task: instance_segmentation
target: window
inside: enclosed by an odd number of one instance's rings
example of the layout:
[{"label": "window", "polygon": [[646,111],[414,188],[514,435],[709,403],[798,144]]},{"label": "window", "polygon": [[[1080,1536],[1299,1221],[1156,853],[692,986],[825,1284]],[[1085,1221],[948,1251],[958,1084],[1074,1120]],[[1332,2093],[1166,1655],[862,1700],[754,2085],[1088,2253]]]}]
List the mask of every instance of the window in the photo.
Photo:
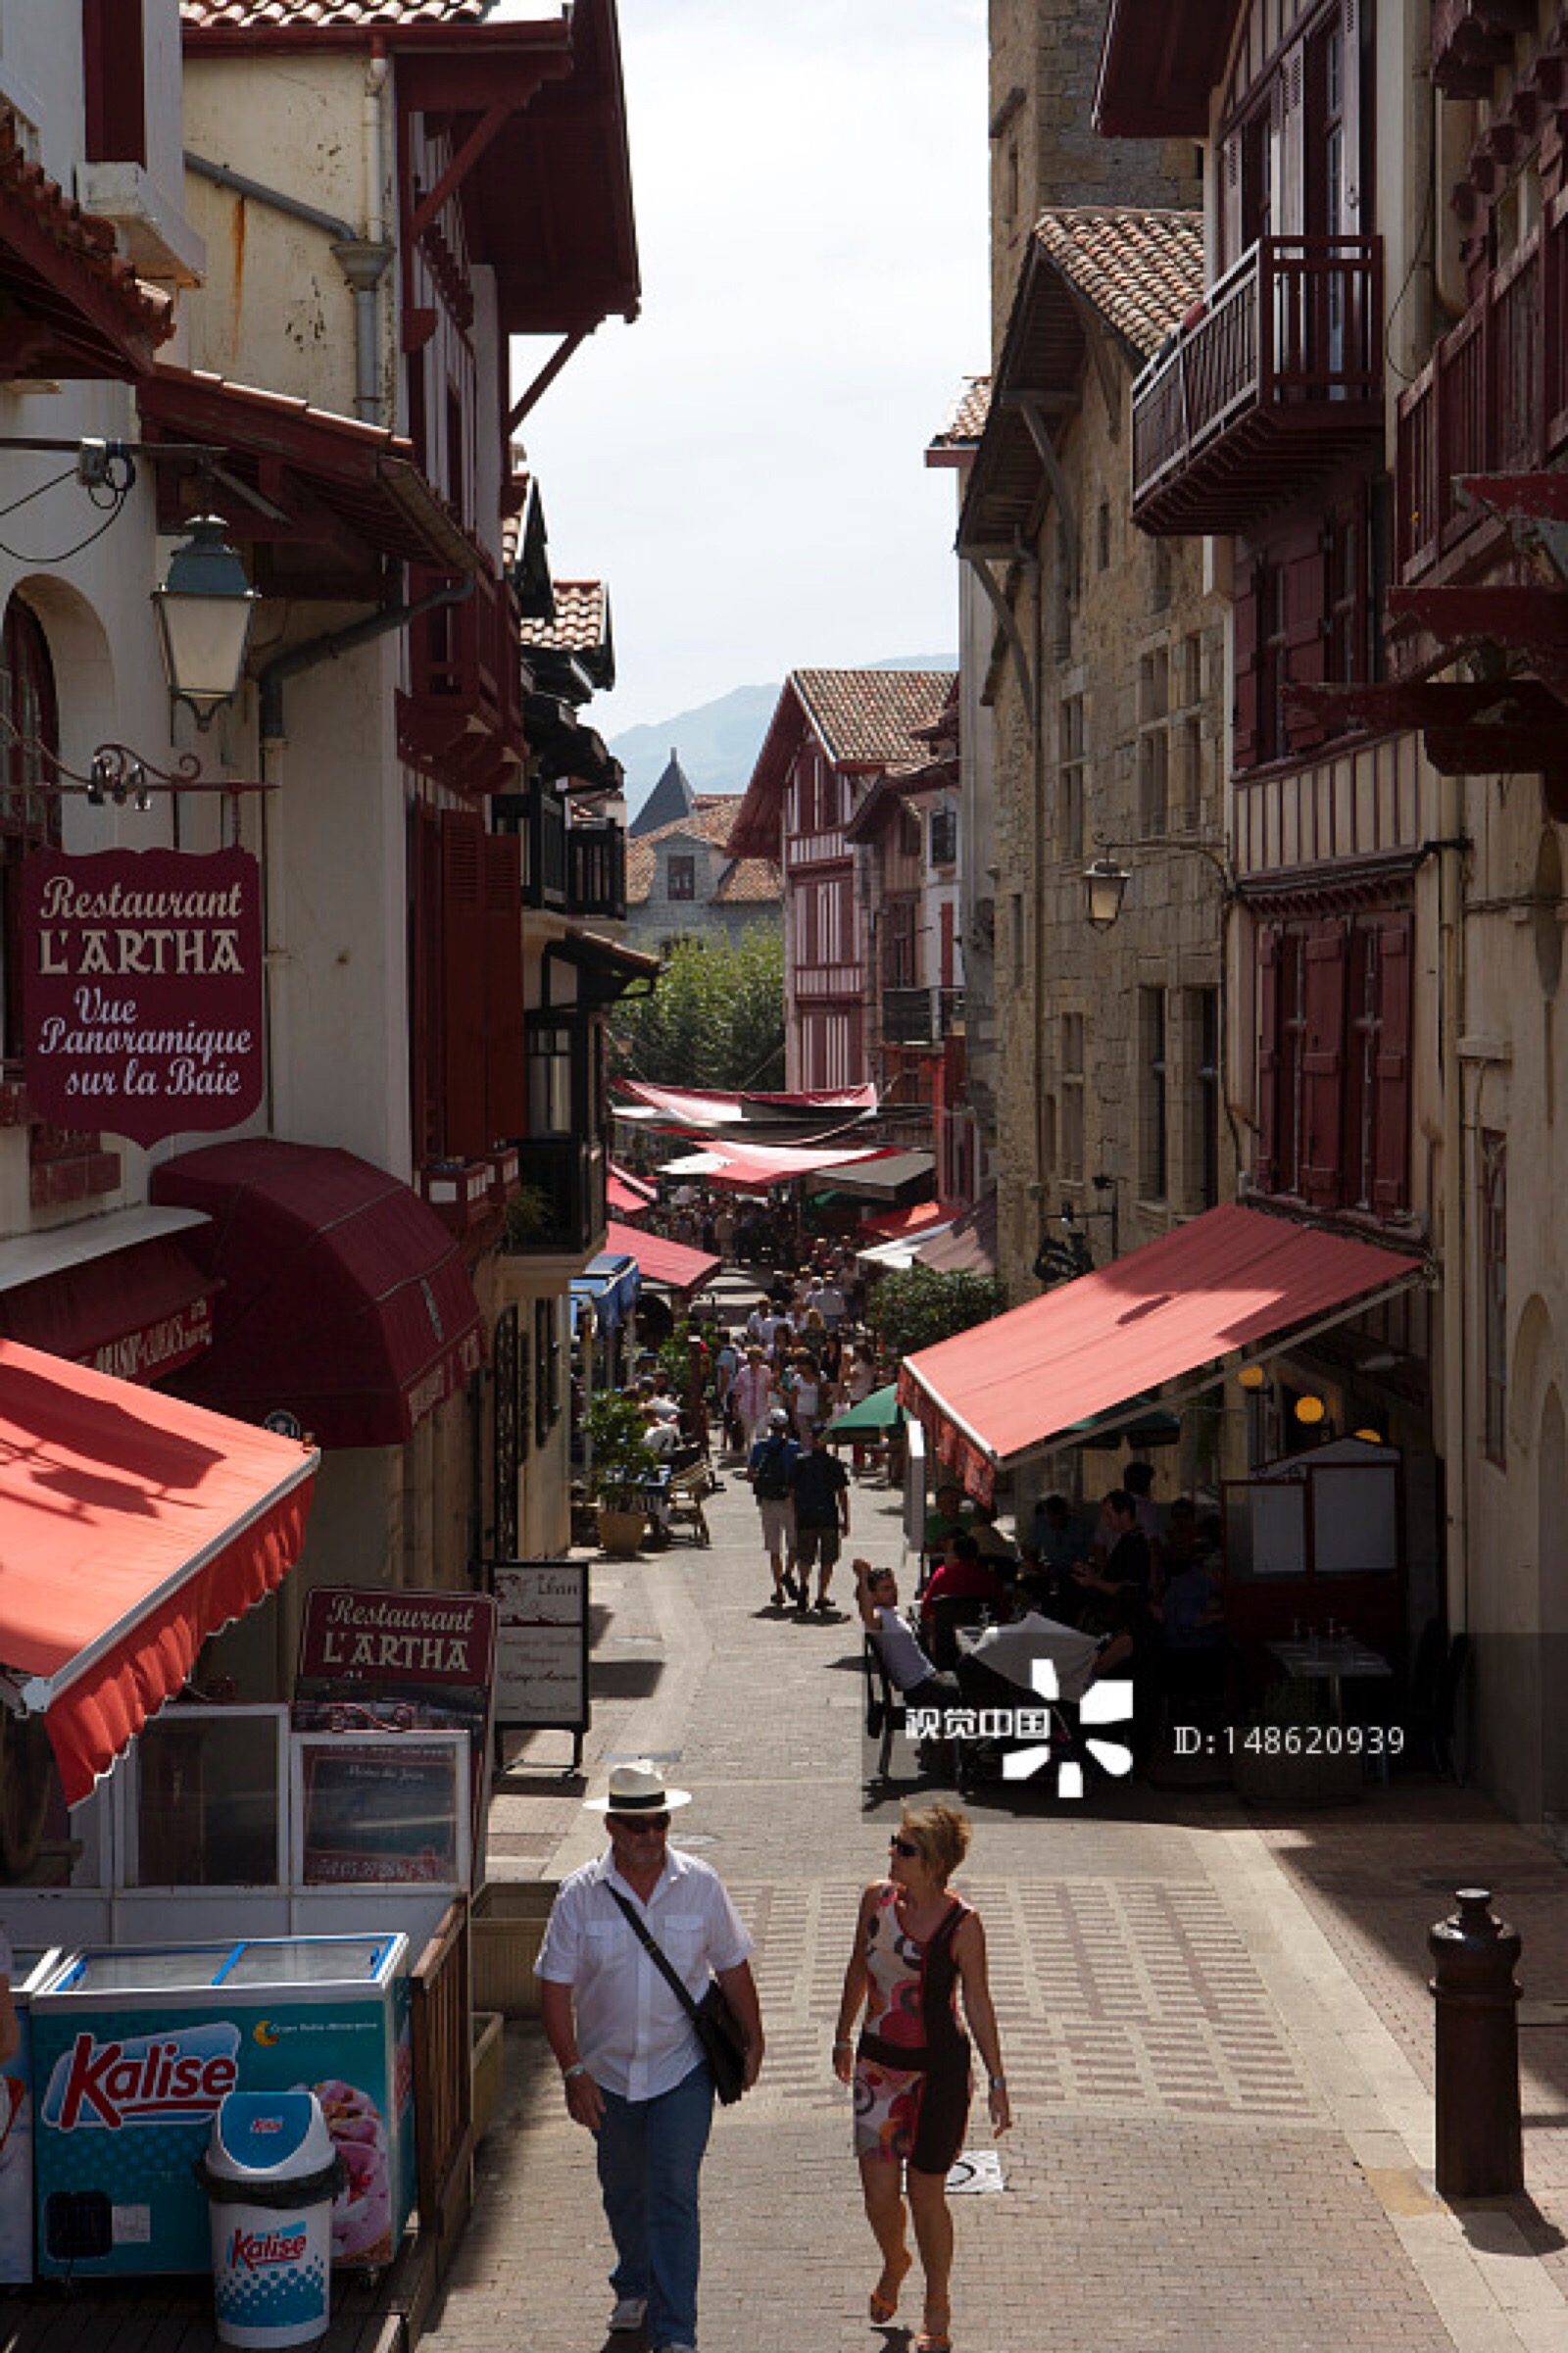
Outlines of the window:
[{"label": "window", "polygon": [[913,899],[902,898],[886,902],[883,916],[883,985],[892,988],[911,988],[916,985],[916,904]]},{"label": "window", "polygon": [[899,844],[901,855],[906,859],[919,860],[923,846],[922,829],[918,813],[906,809],[900,812],[899,833]]},{"label": "window", "polygon": [[1138,995],[1139,1049],[1139,1197],[1152,1201],[1164,1201],[1168,1193],[1168,1104],[1166,1044],[1166,1005],[1164,991],[1158,988],[1140,988]]},{"label": "window", "polygon": [[1257,1146],[1253,1170],[1257,1190],[1297,1197],[1322,1208],[1344,1208],[1382,1218],[1402,1213],[1410,1203],[1409,1168],[1412,916],[1408,909],[1367,909],[1329,920],[1320,916],[1263,926],[1257,943]]},{"label": "window", "polygon": [[58,781],[59,724],[53,669],[43,629],[29,609],[13,596],[0,634],[0,714],[12,732],[0,739],[0,1035],[6,1059],[20,1058],[23,1050],[22,949],[20,910],[22,862],[29,851],[61,845],[59,794],[45,788]]},{"label": "window", "polygon": [[936,866],[952,865],[957,861],[957,812],[947,808],[933,813],[930,822],[930,860]]},{"label": "window", "polygon": [[572,1103],[573,1030],[567,1023],[532,1022],[528,1042],[528,1134],[533,1137],[568,1136],[573,1133]]},{"label": "window", "polygon": [[1059,1040],[1060,1050],[1060,1174],[1065,1181],[1082,1182],[1084,1163],[1084,1033],[1082,1013],[1074,1012],[1060,1016]]},{"label": "window", "polygon": [[1485,1411],[1484,1442],[1487,1458],[1501,1467],[1506,1462],[1506,1138],[1500,1132],[1481,1131],[1481,1233]]},{"label": "window", "polygon": [[1169,708],[1170,665],[1167,648],[1159,647],[1140,658],[1138,703],[1141,731],[1137,748],[1140,827],[1146,837],[1161,838],[1169,829],[1169,745],[1164,723]]},{"label": "window", "polygon": [[1111,514],[1108,500],[1102,500],[1099,506],[1097,515],[1097,568],[1102,572],[1108,568],[1111,561]]},{"label": "window", "polygon": [[1081,858],[1084,854],[1084,705],[1082,695],[1062,698],[1058,713],[1058,828],[1061,853],[1065,858]]},{"label": "window", "polygon": [[1012,980],[1015,988],[1022,988],[1025,982],[1027,966],[1023,894],[1012,893],[1009,902]]},{"label": "window", "polygon": [[82,26],[85,119],[85,162],[111,162],[146,165],[146,150],[143,0],[83,0]]},{"label": "window", "polygon": [[1219,1201],[1221,1090],[1219,998],[1217,989],[1189,989],[1182,994],[1185,1026],[1186,1191],[1190,1207],[1200,1210],[1217,1205]]},{"label": "window", "polygon": [[696,860],[694,855],[670,855],[667,860],[666,873],[666,896],[669,901],[693,902],[696,896]]},{"label": "window", "polygon": [[1054,632],[1057,657],[1064,660],[1070,652],[1073,609],[1076,593],[1076,577],[1073,543],[1065,527],[1058,523],[1054,537]]}]

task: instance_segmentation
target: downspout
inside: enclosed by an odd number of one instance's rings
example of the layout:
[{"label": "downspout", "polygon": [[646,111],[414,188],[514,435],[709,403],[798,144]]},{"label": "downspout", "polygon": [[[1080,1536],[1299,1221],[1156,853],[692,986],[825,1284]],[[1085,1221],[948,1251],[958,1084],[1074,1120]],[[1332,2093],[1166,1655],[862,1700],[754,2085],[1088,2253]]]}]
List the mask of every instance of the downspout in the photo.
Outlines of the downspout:
[{"label": "downspout", "polygon": [[1037,554],[1026,567],[1032,580],[1035,609],[1035,651],[1033,708],[1030,730],[1031,846],[1033,902],[1031,929],[1035,970],[1030,1000],[1033,1011],[1034,1137],[1035,1182],[1028,1190],[1036,1211],[1028,1262],[1031,1268],[1044,1232],[1047,1163],[1047,1097],[1049,1074],[1045,995],[1047,907],[1046,901],[1046,763],[1044,734],[1046,657],[1046,565]]},{"label": "downspout", "polygon": [[[354,295],[356,321],[356,411],[363,421],[381,424],[383,405],[379,385],[375,291],[392,258],[392,248],[380,237],[359,237],[351,224],[314,205],[186,149],[185,168],[196,176],[318,230],[333,239],[331,249]],[[378,210],[374,218],[377,227],[385,228]]]}]

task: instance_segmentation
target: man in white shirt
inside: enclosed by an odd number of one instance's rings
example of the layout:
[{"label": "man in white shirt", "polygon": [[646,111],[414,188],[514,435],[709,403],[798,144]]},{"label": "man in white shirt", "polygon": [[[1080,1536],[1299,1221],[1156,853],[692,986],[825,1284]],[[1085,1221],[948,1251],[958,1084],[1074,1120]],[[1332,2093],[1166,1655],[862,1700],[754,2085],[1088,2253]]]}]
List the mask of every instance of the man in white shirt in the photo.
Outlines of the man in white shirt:
[{"label": "man in white shirt", "polygon": [[696,2353],[700,2170],[711,2124],[712,2081],[688,2013],[639,1939],[621,1904],[631,1904],[697,2003],[716,1974],[747,2040],[745,2087],[755,2083],[764,2050],[758,1993],[749,1962],[751,1940],[713,1869],[696,1856],[667,1851],[670,1813],[690,1802],[691,1792],[666,1787],[661,1768],[643,1758],[612,1771],[609,1795],[586,1802],[606,1816],[610,1851],[568,1876],[558,1893],[538,1961],[542,2024],[562,2073],[568,2114],[596,2136],[599,2181],[617,2259],[610,2280],[616,2299],[609,2326],[613,2333],[646,2330],[654,2353]]}]

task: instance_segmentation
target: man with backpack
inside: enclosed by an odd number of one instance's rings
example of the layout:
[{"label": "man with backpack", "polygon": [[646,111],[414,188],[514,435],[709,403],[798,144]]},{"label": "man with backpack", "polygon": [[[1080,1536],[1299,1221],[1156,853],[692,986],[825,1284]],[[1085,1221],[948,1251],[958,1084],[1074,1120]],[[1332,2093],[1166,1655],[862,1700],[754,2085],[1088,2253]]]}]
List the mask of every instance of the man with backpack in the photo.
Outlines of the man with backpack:
[{"label": "man with backpack", "polygon": [[782,1407],[774,1407],[769,1414],[767,1431],[752,1446],[748,1470],[760,1517],[762,1536],[772,1574],[772,1604],[781,1608],[798,1596],[795,1576],[795,1527],[791,1478],[800,1449],[789,1434],[789,1416]]}]

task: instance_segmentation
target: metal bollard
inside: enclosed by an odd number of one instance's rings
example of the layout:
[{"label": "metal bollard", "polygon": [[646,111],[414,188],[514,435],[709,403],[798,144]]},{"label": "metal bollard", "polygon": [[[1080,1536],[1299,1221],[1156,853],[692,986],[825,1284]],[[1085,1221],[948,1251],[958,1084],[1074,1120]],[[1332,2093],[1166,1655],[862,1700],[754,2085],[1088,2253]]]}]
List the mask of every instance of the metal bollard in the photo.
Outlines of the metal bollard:
[{"label": "metal bollard", "polygon": [[1517,1932],[1492,1915],[1490,1889],[1457,1888],[1458,1913],[1433,1926],[1427,1938],[1436,1973],[1430,1982],[1436,2004],[1436,2181],[1439,2194],[1449,2198],[1506,2195],[1523,2189],[1523,2172],[1517,2013],[1520,1990],[1513,1974],[1523,1943]]}]

